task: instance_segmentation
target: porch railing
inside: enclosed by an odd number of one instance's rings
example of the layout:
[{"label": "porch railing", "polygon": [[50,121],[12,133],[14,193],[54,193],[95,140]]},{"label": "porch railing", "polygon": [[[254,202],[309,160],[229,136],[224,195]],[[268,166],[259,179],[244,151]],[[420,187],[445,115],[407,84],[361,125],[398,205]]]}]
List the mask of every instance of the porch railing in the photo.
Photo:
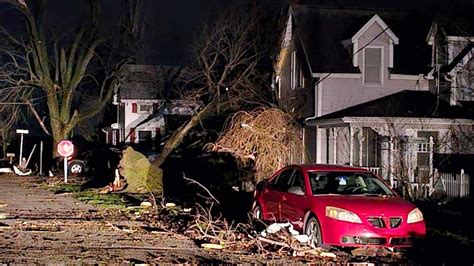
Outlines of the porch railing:
[{"label": "porch railing", "polygon": [[363,167],[366,169],[378,176],[380,176],[380,167]]}]

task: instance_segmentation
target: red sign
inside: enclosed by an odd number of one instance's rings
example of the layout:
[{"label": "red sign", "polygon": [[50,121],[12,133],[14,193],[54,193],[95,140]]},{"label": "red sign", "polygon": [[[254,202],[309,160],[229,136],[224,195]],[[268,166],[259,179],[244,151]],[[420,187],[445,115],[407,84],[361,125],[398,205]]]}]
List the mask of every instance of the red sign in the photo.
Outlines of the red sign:
[{"label": "red sign", "polygon": [[67,157],[72,155],[74,151],[74,146],[72,142],[68,140],[63,140],[57,144],[57,148],[58,152],[61,156]]}]

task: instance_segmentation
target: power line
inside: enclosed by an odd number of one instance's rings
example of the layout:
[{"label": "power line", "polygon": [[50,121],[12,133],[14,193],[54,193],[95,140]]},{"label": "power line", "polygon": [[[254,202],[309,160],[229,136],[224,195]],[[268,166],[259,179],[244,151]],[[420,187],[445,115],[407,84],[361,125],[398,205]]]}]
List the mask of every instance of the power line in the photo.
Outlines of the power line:
[{"label": "power line", "polygon": [[[356,55],[366,47],[374,41],[381,35],[387,31],[391,27],[386,27],[385,29],[378,34],[363,46],[356,51],[352,56]],[[329,72],[327,75],[320,79],[315,83],[315,87],[316,86],[318,85],[332,74],[333,74],[333,72]]]}]

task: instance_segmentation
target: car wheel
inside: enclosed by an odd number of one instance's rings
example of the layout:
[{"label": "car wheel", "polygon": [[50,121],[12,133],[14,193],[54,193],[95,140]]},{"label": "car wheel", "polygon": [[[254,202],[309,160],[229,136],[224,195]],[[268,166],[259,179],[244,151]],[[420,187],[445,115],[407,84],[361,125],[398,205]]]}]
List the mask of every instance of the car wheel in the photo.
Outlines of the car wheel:
[{"label": "car wheel", "polygon": [[68,170],[69,174],[74,175],[80,175],[84,173],[85,171],[85,166],[84,162],[75,160],[69,163]]},{"label": "car wheel", "polygon": [[305,230],[305,234],[308,235],[309,239],[308,244],[311,246],[315,247],[322,244],[322,237],[321,228],[318,221],[315,217],[310,217],[306,223]]},{"label": "car wheel", "polygon": [[256,205],[252,211],[252,215],[253,219],[259,220],[263,220],[263,213],[262,208],[258,205]]}]

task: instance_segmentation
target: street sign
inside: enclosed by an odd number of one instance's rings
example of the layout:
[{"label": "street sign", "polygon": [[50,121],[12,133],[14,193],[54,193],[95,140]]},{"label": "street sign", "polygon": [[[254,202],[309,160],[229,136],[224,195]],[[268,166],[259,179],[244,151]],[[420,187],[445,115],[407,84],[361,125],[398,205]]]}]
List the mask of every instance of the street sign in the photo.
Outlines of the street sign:
[{"label": "street sign", "polygon": [[72,142],[68,140],[61,140],[57,145],[57,150],[60,155],[64,157],[68,157],[72,155],[74,151],[74,146]]},{"label": "street sign", "polygon": [[21,134],[29,134],[29,130],[22,129],[18,129],[17,128],[16,133]]},{"label": "street sign", "polygon": [[74,150],[74,146],[72,142],[68,140],[61,140],[57,145],[57,150],[60,155],[64,157],[63,159],[64,165],[64,182],[67,183],[67,170],[68,172],[67,165],[67,157],[71,156],[73,154]]}]

